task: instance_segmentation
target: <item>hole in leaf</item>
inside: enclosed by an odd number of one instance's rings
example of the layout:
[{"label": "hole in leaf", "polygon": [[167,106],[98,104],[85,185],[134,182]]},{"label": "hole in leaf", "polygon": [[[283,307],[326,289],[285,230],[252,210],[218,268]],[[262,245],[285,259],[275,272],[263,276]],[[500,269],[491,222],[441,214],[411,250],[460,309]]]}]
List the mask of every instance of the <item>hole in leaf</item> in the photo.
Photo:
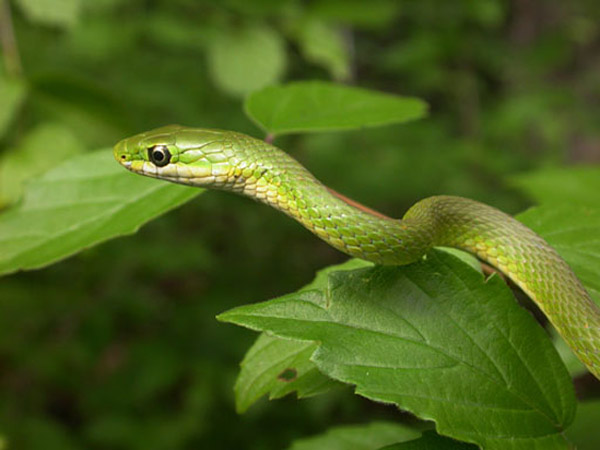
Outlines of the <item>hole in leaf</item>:
[{"label": "hole in leaf", "polygon": [[281,381],[285,382],[289,382],[294,381],[297,377],[297,370],[293,368],[287,368],[281,372],[278,376],[277,378]]}]

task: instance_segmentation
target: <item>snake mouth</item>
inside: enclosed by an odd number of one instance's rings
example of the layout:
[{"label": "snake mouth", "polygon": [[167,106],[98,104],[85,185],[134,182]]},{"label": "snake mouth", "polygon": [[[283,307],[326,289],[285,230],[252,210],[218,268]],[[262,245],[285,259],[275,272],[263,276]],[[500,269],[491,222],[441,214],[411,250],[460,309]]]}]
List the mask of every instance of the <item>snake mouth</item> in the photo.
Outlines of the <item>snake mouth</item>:
[{"label": "snake mouth", "polygon": [[116,161],[125,167],[129,169],[131,166],[131,156],[127,148],[127,139],[125,139],[120,141],[114,146],[113,151],[113,155]]}]

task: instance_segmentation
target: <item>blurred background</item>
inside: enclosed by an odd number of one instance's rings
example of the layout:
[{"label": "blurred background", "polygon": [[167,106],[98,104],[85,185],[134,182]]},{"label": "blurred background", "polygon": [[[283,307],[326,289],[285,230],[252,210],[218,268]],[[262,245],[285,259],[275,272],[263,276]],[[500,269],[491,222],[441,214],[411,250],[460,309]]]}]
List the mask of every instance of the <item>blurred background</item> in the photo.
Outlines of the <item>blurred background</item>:
[{"label": "blurred background", "polygon": [[[546,166],[600,162],[600,7],[597,0],[490,0],[422,1],[360,0],[228,0],[216,2],[192,0],[0,0],[0,210],[19,202],[26,181],[75,154],[108,147],[127,135],[169,123],[230,129],[264,137],[243,113],[243,98],[248,92],[276,82],[312,79],[332,80],[424,99],[431,105],[429,118],[403,125],[361,131],[282,137],[274,142],[305,163],[320,179],[338,191],[395,217],[420,198],[441,193],[472,197],[516,214],[531,203],[511,186],[511,175]],[[308,400],[261,401],[242,416],[235,414],[232,388],[240,360],[257,335],[216,321],[215,315],[236,305],[264,300],[293,291],[310,281],[316,270],[346,259],[292,221],[265,206],[225,193],[211,192],[145,226],[137,235],[111,241],[43,270],[17,274],[0,279],[0,432],[13,449],[180,449],[205,448],[284,449],[293,439],[326,430],[331,425],[401,417],[394,409],[357,399],[349,388]]]}]

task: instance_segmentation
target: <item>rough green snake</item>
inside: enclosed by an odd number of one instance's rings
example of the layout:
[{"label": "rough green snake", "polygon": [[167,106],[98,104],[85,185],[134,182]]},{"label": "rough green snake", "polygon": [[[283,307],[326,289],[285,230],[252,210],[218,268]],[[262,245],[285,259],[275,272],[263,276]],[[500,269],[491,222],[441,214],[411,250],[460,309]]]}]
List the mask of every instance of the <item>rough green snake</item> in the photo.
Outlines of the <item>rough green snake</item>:
[{"label": "rough green snake", "polygon": [[494,208],[466,198],[447,196],[436,196],[424,199],[413,205],[401,220],[389,218],[354,202],[327,188],[294,159],[273,145],[237,132],[209,129],[200,129],[171,125],[140,134],[121,141],[114,148],[115,159],[132,172],[181,184],[222,189],[239,193],[270,205],[295,219],[312,232],[341,252],[379,264],[402,265],[416,261],[434,246],[446,246],[468,251],[505,274],[534,300],[578,357],[596,377],[600,379],[600,310],[564,260],[542,238],[513,218]]}]

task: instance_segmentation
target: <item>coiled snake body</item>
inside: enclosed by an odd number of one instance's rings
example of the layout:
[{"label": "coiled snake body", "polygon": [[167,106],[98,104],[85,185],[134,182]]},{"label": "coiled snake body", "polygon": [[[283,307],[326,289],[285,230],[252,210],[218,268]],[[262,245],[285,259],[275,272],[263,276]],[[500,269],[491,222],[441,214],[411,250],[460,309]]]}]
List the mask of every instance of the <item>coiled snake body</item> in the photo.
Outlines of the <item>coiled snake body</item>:
[{"label": "coiled snake body", "polygon": [[389,218],[353,202],[328,189],[294,159],[279,149],[263,141],[235,132],[219,130],[189,128],[172,125],[136,135],[120,142],[114,148],[115,159],[132,172],[181,184],[234,191],[268,204],[292,217],[322,239],[344,253],[380,264],[399,265],[415,262],[433,246],[447,246],[467,251],[500,270],[533,299],[579,358],[596,377],[600,379],[600,310],[564,260],[542,238],[513,218],[490,206],[461,197],[437,196],[424,199],[412,206],[401,220]]}]

